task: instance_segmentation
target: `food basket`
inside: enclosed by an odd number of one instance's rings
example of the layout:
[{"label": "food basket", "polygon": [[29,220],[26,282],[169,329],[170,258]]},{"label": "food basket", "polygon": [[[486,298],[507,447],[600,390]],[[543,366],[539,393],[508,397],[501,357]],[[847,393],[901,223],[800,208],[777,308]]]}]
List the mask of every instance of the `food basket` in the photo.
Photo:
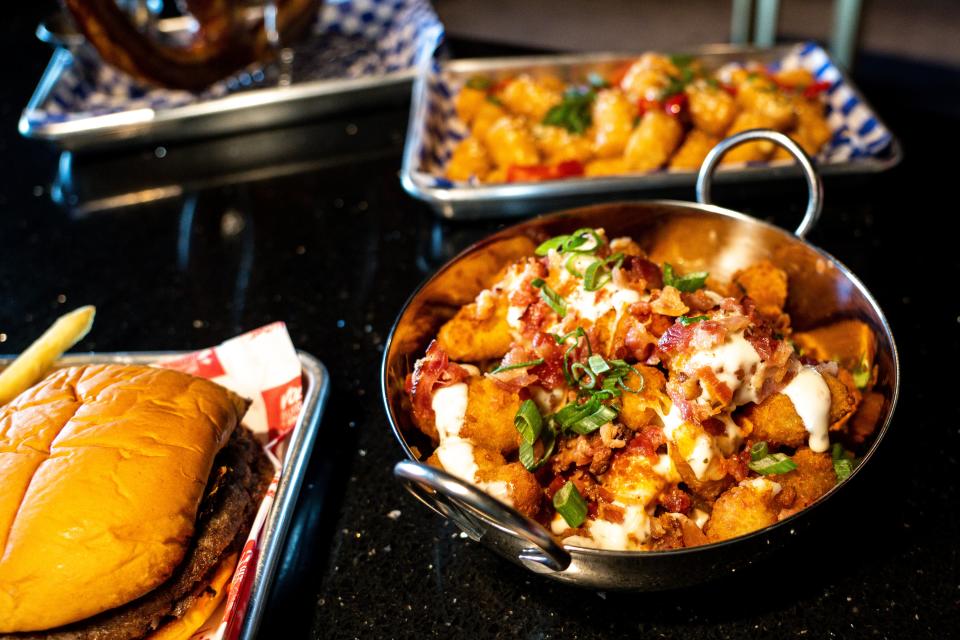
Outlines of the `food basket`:
[{"label": "food basket", "polygon": [[[255,561],[251,566],[242,565],[253,575],[245,581],[240,579],[250,596],[244,606],[243,597],[237,597],[236,615],[219,627],[217,633],[210,631],[206,637],[251,640],[255,637],[264,613],[268,595],[278,568],[299,491],[303,483],[309,459],[319,430],[329,391],[329,378],[325,366],[310,354],[301,351],[297,353],[301,367],[302,402],[294,427],[285,437],[282,468],[271,506],[260,534]],[[55,366],[62,367],[96,364],[148,365],[189,355],[185,352],[166,352],[137,352],[72,354],[62,357]],[[13,361],[13,356],[1,356],[0,371]]]},{"label": "food basket", "polygon": [[[399,316],[387,344],[382,369],[383,398],[390,423],[405,458],[395,466],[395,475],[421,502],[458,525],[468,535],[514,563],[558,581],[599,589],[661,590],[707,581],[756,563],[789,539],[800,536],[815,519],[810,517],[845,488],[867,465],[886,433],[896,404],[899,384],[898,356],[890,327],[871,293],[840,261],[803,240],[820,215],[822,192],[819,176],[803,151],[784,134],[760,130],[741,133],[724,141],[709,154],[697,178],[698,203],[663,200],[625,202],[565,210],[508,227],[465,250],[444,266],[413,294]],[[489,495],[443,471],[420,462],[429,454],[412,426],[408,405],[404,405],[406,375],[441,325],[494,280],[498,271],[544,239],[585,227],[605,229],[609,237],[630,236],[655,260],[685,265],[688,269],[705,270],[724,281],[737,270],[765,259],[789,273],[791,292],[786,307],[795,329],[801,331],[844,318],[855,318],[867,324],[877,337],[877,391],[884,399],[876,431],[854,473],[810,506],[760,531],[709,545],[663,551],[608,551],[561,544],[545,528]],[[809,203],[803,220],[794,233],[709,202],[711,176],[721,155],[736,144],[763,138],[788,148],[798,161],[809,185]]]},{"label": "food basket", "polygon": [[[582,82],[592,72],[607,73],[637,58],[620,53],[599,53],[507,58],[428,61],[415,82],[401,178],[407,192],[424,201],[445,218],[463,219],[518,215],[543,212],[561,206],[621,198],[645,190],[694,184],[695,171],[661,169],[645,173],[602,177],[577,177],[532,183],[494,184],[452,182],[443,176],[455,146],[469,134],[466,125],[458,119],[452,100],[470,78],[479,75],[494,81],[522,73],[555,75],[565,81]],[[828,123],[834,136],[815,159],[821,175],[885,171],[899,162],[902,154],[897,140],[843,71],[818,44],[808,43],[762,49],[717,45],[683,52],[695,57],[709,70],[754,61],[773,69],[807,68],[819,82],[830,83],[825,93]],[[721,182],[740,182],[796,175],[796,168],[787,161],[749,163],[720,168],[716,179]]]}]

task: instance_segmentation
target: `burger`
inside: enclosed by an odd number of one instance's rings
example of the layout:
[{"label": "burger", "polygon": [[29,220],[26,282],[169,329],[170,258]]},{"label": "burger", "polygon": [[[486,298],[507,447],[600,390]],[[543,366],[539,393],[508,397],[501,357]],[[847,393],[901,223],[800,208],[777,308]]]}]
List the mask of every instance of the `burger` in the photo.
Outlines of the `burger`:
[{"label": "burger", "polygon": [[239,555],[274,469],[253,434],[240,424],[250,402],[212,382],[180,372],[143,366],[98,365],[60,369],[0,409],[0,640],[112,640],[188,638],[220,604]]}]

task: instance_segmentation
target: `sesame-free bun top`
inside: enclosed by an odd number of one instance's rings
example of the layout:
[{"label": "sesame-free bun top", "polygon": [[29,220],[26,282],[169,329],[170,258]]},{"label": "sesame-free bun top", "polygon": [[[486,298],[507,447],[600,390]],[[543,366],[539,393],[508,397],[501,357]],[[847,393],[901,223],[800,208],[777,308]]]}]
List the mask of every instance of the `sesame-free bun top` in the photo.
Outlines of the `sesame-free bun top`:
[{"label": "sesame-free bun top", "polygon": [[78,621],[138,598],[164,582],[183,558],[194,529],[197,512],[214,459],[246,411],[247,402],[214,383],[180,372],[141,366],[101,365],[60,369],[0,409],[0,633],[43,630]]}]

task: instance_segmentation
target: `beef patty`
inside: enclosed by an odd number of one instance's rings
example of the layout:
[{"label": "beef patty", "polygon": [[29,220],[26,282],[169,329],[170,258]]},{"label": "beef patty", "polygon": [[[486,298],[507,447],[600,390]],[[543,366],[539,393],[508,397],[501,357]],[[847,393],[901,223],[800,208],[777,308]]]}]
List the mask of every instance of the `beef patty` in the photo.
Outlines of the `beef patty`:
[{"label": "beef patty", "polygon": [[184,614],[203,591],[209,578],[225,555],[242,547],[274,472],[272,465],[251,432],[243,427],[238,427],[215,459],[210,478],[198,511],[197,523],[192,542],[178,568],[167,581],[137,600],[78,622],[45,631],[0,634],[0,640],[135,640],[145,637],[167,622]]}]

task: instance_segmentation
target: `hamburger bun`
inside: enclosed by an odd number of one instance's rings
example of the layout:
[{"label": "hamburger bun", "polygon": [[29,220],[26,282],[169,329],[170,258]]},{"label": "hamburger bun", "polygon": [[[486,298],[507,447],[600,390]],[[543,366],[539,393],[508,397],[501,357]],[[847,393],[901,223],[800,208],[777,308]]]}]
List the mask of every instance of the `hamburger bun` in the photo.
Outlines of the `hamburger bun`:
[{"label": "hamburger bun", "polygon": [[93,365],[59,370],[0,409],[0,635],[16,633],[15,638],[137,638],[183,617],[201,598],[211,580],[224,573],[224,559],[244,539],[273,470],[252,434],[238,426],[249,402],[212,382],[176,371],[141,366]]}]

